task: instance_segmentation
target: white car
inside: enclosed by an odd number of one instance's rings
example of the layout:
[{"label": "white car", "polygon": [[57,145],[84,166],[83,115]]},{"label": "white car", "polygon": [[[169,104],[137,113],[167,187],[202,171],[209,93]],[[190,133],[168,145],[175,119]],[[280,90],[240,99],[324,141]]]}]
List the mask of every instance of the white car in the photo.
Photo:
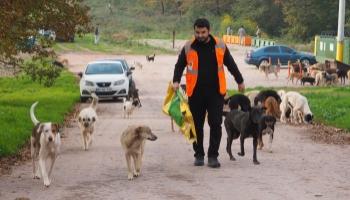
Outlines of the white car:
[{"label": "white car", "polygon": [[119,97],[127,97],[129,92],[129,80],[128,76],[131,76],[131,71],[127,71],[123,66],[123,63],[119,60],[101,60],[88,63],[84,71],[79,74],[81,78],[80,83],[80,97],[82,102],[84,102],[91,97],[91,92],[95,92],[99,98],[111,98],[115,99]]}]

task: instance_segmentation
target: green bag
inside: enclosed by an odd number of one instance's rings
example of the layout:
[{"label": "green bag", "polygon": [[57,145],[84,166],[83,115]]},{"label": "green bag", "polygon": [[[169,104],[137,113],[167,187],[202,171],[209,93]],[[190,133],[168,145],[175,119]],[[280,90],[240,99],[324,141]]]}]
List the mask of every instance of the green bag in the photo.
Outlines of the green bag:
[{"label": "green bag", "polygon": [[181,127],[183,125],[184,121],[183,114],[182,116],[180,104],[182,99],[181,98],[181,94],[177,91],[173,98],[172,99],[169,108],[168,112],[169,114],[174,120],[177,125]]}]

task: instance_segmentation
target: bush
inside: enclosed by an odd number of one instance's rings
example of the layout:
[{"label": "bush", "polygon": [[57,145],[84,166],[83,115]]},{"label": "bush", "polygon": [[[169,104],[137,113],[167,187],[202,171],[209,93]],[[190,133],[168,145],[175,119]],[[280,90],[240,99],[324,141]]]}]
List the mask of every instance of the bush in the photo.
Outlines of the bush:
[{"label": "bush", "polygon": [[50,87],[54,85],[56,79],[59,77],[62,70],[61,68],[53,64],[53,61],[50,59],[39,59],[37,60],[32,60],[28,62],[26,62],[22,68],[22,69],[25,73],[26,74],[31,77],[32,81],[37,81],[47,87]]}]

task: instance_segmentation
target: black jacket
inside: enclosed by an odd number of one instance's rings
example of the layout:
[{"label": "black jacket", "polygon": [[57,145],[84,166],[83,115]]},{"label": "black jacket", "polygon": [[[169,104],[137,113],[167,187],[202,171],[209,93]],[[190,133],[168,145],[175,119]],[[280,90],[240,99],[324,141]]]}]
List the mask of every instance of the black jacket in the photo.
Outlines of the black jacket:
[{"label": "black jacket", "polygon": [[[207,43],[201,43],[196,40],[192,43],[191,48],[197,51],[198,57],[198,62],[199,67],[198,76],[197,80],[196,87],[200,87],[219,88],[218,73],[217,61],[215,51],[215,39],[210,34],[210,41]],[[226,46],[226,49],[224,55],[224,65],[228,68],[229,72],[233,75],[237,83],[239,84],[243,82],[243,78],[236,64],[229,51]],[[186,56],[184,48],[183,48],[178,58],[174,71],[173,82],[178,82],[179,84],[184,70],[187,65]]]}]

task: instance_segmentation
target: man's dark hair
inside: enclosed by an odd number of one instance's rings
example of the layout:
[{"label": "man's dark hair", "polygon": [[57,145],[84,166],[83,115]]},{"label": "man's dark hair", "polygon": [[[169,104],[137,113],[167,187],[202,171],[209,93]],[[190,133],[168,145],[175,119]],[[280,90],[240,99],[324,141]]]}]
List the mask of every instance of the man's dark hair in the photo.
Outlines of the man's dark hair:
[{"label": "man's dark hair", "polygon": [[204,18],[198,18],[195,22],[193,28],[195,29],[196,27],[200,28],[204,28],[204,27],[208,29],[209,31],[210,29],[210,24],[208,20]]}]

